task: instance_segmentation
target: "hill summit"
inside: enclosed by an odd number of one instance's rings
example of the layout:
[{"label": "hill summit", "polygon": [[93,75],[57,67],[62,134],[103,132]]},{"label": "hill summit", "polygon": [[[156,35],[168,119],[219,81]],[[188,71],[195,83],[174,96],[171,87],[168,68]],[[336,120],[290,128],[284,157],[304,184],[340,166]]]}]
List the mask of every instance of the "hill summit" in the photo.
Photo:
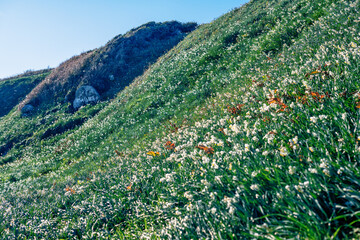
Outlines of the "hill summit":
[{"label": "hill summit", "polygon": [[[18,106],[20,110],[26,105],[30,105],[34,107],[41,105],[55,105],[59,102],[73,102],[75,98],[75,93],[78,88],[84,85],[88,85],[94,88],[100,95],[102,100],[112,98],[122,89],[130,83],[136,77],[142,74],[146,68],[167,51],[173,47],[184,38],[187,34],[195,29],[197,25],[193,23],[184,24],[174,21],[161,23],[150,22],[132,30],[123,35],[118,35],[104,46],[100,48],[80,54],[66,61],[52,71],[48,76],[26,96],[25,100]],[[76,109],[82,105],[76,104]]]}]

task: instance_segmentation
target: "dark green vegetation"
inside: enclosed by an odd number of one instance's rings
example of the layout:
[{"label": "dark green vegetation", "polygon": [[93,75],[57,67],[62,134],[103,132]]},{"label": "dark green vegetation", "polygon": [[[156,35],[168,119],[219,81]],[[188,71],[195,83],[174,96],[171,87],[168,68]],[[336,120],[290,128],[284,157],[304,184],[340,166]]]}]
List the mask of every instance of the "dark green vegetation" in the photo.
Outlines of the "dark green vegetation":
[{"label": "dark green vegetation", "polygon": [[[6,144],[10,138],[22,137],[24,143],[15,145],[1,158],[0,177],[0,232],[4,239],[54,238],[67,239],[313,239],[358,239],[360,235],[360,98],[360,37],[360,1],[314,0],[272,1],[256,0],[232,11],[209,24],[201,26],[163,56],[142,75],[120,92],[114,100],[87,106],[72,114],[67,110],[68,104],[60,104],[49,109],[42,109],[28,118],[21,118],[20,113],[13,111],[0,119],[1,144]],[[68,123],[76,122],[77,126],[68,130]]]},{"label": "dark green vegetation", "polygon": [[21,101],[25,98],[25,96],[49,74],[51,70],[46,70],[31,72],[14,77],[0,80],[0,97],[1,95],[0,102],[0,117],[1,117],[9,113],[11,109],[12,109]]}]

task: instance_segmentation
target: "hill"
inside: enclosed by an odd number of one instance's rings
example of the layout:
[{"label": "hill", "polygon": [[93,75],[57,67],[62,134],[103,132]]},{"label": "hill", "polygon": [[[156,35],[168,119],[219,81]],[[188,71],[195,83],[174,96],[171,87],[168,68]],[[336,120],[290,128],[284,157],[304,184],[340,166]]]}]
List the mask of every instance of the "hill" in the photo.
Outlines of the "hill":
[{"label": "hill", "polygon": [[182,24],[176,21],[160,23],[151,22],[131,30],[123,35],[118,35],[101,48],[83,53],[68,60],[52,71],[52,73],[27,95],[26,99],[20,104],[19,109],[28,104],[35,107],[42,105],[41,108],[47,105],[53,106],[60,102],[73,102],[75,98],[75,93],[78,88],[84,85],[89,85],[95,88],[100,95],[102,100],[113,98],[117,93],[131,82],[136,77],[142,74],[147,67],[156,61],[156,59],[169,50],[186,36],[190,32],[195,29],[196,25],[195,23]]},{"label": "hill", "polygon": [[13,77],[0,80],[0,97],[1,95],[0,104],[1,108],[0,109],[0,117],[4,116],[20,102],[24,99],[26,95],[30,93],[34,87],[40,83],[49,74],[51,70],[49,68],[48,70],[32,71]]},{"label": "hill", "polygon": [[[160,58],[112,100],[85,106],[73,114],[65,110],[70,103],[62,103],[23,119],[15,110],[0,119],[1,143],[9,138],[34,131],[31,137],[23,137],[24,142],[11,148],[1,159],[0,184],[0,232],[4,239],[58,238],[64,239],[359,239],[360,219],[360,172],[358,167],[360,159],[360,130],[359,41],[360,1],[317,0],[313,1],[297,0],[256,0],[230,12],[210,23],[200,26],[177,45]],[[48,135],[44,133],[78,119],[86,119],[75,128]]]}]

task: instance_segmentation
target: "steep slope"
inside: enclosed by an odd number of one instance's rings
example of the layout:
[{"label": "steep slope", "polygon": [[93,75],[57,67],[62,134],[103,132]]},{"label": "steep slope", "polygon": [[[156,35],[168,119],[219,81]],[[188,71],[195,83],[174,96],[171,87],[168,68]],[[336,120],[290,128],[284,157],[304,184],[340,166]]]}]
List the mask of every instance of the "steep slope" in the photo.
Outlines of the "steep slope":
[{"label": "steep slope", "polygon": [[[0,228],[4,238],[12,238],[125,239],[313,239],[344,239],[359,238],[360,202],[360,172],[358,166],[360,159],[360,115],[359,71],[360,54],[359,39],[360,1],[322,1],[288,0],[273,1],[257,0],[231,12],[189,34],[182,42],[161,58],[111,102],[102,110],[78,128],[10,151],[2,160],[13,160],[1,166],[1,185],[0,220],[5,223]],[[61,107],[57,110],[38,117],[37,121],[63,116],[61,121],[67,121],[69,117]],[[85,115],[96,106],[88,106],[78,111]]]},{"label": "steep slope", "polygon": [[24,99],[26,95],[30,93],[33,88],[43,80],[49,74],[51,70],[45,70],[30,72],[17,76],[10,78],[0,80],[0,97],[1,95],[0,104],[0,117],[1,117],[9,113],[9,111],[17,105]]},{"label": "steep slope", "polygon": [[[31,106],[33,116],[24,120],[14,113],[3,118],[0,123],[0,156],[5,155],[11,148],[16,153],[18,148],[35,141],[40,141],[51,136],[76,128],[97,113],[106,102],[94,107],[95,110],[86,110],[74,115],[73,103],[76,90],[83,85],[92,85],[100,94],[100,100],[104,101],[112,98],[138,76],[144,72],[146,68],[165,52],[174,46],[196,27],[195,23],[182,24],[175,21],[160,23],[151,22],[131,30],[127,33],[116,37],[110,41],[103,47],[73,57],[60,65],[42,78],[35,78],[43,81],[35,87],[31,84],[32,90],[23,84],[21,89],[22,99],[27,96],[17,107],[22,110],[25,105]],[[17,93],[10,95],[8,91],[3,98],[8,104],[12,98],[17,98],[2,111],[8,111],[20,102]],[[31,114],[24,111],[22,116],[28,116]],[[4,162],[13,161],[11,159],[0,160]],[[3,90],[9,90],[4,84]],[[25,80],[20,83],[25,84]]]},{"label": "steep slope", "polygon": [[161,23],[150,22],[132,30],[124,35],[120,35],[111,40],[103,47],[82,54],[74,57],[60,65],[58,68],[54,69],[50,75],[29,94],[19,107],[20,109],[27,104],[37,107],[41,104],[53,106],[60,102],[72,102],[75,97],[75,92],[81,85],[90,85],[98,91],[103,99],[108,99],[113,97],[136,77],[142,74],[147,67],[154,62],[159,57],[183,39],[187,34],[195,29],[196,23],[183,24],[173,21]]}]

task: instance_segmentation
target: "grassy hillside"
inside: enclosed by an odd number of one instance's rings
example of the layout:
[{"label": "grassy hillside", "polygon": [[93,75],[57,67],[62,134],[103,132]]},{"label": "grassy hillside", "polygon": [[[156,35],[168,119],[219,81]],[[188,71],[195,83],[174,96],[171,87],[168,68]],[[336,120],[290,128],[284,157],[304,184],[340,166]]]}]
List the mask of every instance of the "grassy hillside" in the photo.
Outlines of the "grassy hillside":
[{"label": "grassy hillside", "polygon": [[[64,104],[28,119],[21,118],[15,110],[0,120],[1,143],[6,142],[7,136],[16,136],[30,130],[34,132],[32,138],[12,149],[1,159],[0,184],[0,234],[5,239],[53,238],[66,239],[321,239],[356,239],[360,237],[360,174],[358,165],[360,160],[360,116],[360,74],[359,1],[320,0],[316,1],[294,0],[265,1],[256,0],[228,13],[209,24],[202,25],[161,58],[113,100],[100,106],[87,106],[78,112],[84,120],[82,125],[59,134],[42,137],[46,131],[73,120],[77,116],[67,113]],[[11,134],[6,126],[18,126]]]},{"label": "grassy hillside", "polygon": [[134,78],[142,74],[150,64],[154,63],[158,58],[177,44],[190,32],[196,28],[197,23],[181,23],[174,21],[160,23],[150,22],[139,27],[133,29],[123,35],[118,35],[110,41],[104,46],[97,49],[85,52],[66,61],[52,71],[50,75],[28,94],[25,99],[19,106],[20,110],[25,104],[30,104],[38,109],[53,107],[59,102],[73,102],[75,98],[75,93],[77,89],[83,85],[92,85],[100,95],[102,100],[112,99],[121,90],[132,82]]},{"label": "grassy hillside", "polygon": [[1,95],[0,104],[1,108],[0,109],[0,117],[1,117],[9,113],[11,109],[13,109],[18,103],[24,99],[27,94],[49,74],[51,70],[49,68],[48,70],[44,70],[26,73],[21,75],[6,79],[0,80],[0,97]]}]

